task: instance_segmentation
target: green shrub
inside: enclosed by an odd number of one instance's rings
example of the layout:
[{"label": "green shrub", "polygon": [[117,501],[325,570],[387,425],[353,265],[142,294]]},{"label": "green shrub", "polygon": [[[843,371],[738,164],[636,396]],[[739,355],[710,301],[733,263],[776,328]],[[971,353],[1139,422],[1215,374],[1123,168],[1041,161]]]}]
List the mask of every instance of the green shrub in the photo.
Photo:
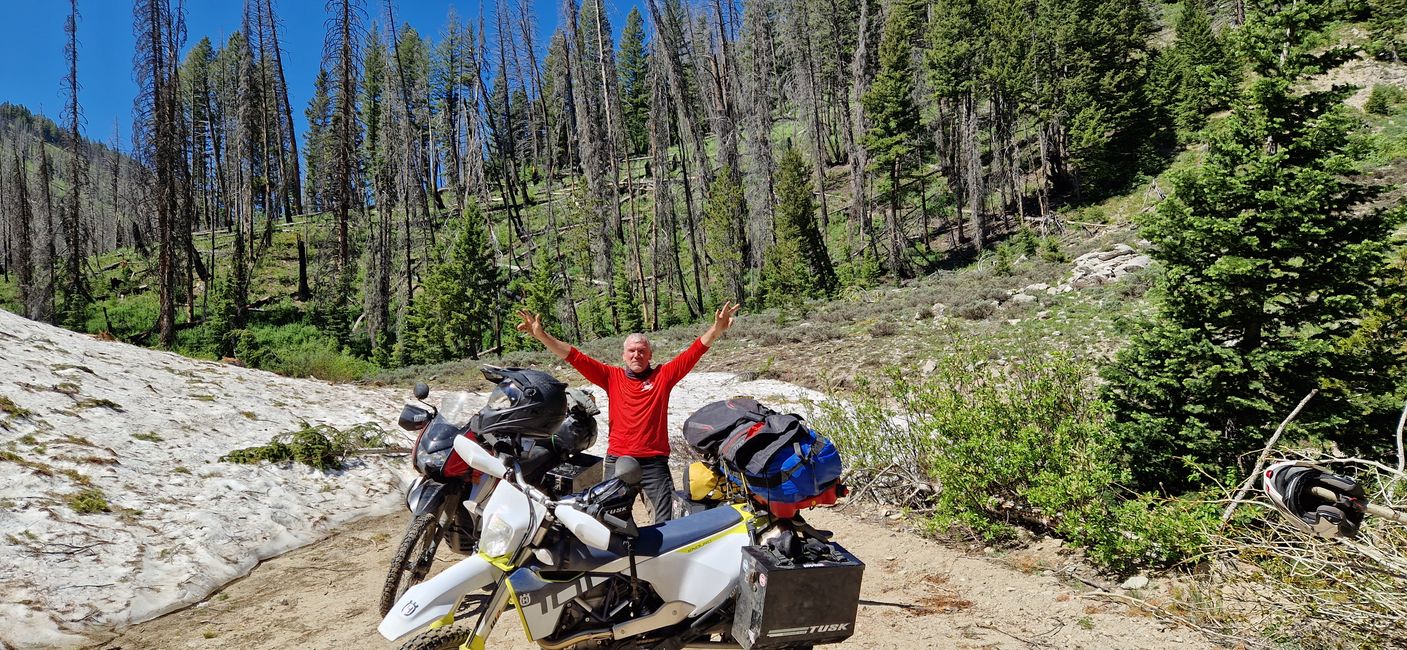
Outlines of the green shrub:
[{"label": "green shrub", "polygon": [[1395,105],[1404,99],[1404,91],[1396,86],[1385,84],[1375,84],[1364,106],[1364,111],[1370,114],[1387,116],[1391,114]]},{"label": "green shrub", "polygon": [[358,380],[369,375],[376,370],[375,365],[366,360],[358,358],[337,346],[335,342],[327,339],[311,341],[274,352],[275,361],[267,365],[267,369],[286,376],[295,377],[313,377],[327,381],[342,382]]},{"label": "green shrub", "polygon": [[954,313],[960,317],[971,320],[981,320],[991,317],[996,311],[998,306],[996,302],[992,300],[976,300],[958,306],[954,309]]},{"label": "green shrub", "polygon": [[247,366],[267,370],[291,377],[314,377],[329,381],[353,381],[364,377],[375,371],[375,365],[343,348],[332,338],[314,326],[303,324],[287,324],[273,327],[264,326],[232,331],[230,335],[234,342],[234,352]]},{"label": "green shrub", "polygon": [[989,354],[979,352],[947,359],[930,377],[917,379],[892,369],[882,383],[861,383],[858,399],[848,408],[826,406],[820,424],[841,448],[854,484],[866,484],[898,467],[917,468],[924,481],[937,485],[936,494],[906,484],[901,491],[911,498],[921,494],[922,502],[900,504],[932,509],[931,527],[936,530],[963,530],[989,541],[1010,538],[1017,524],[1053,532],[1089,550],[1089,558],[1104,567],[1120,572],[1143,566],[1167,566],[1197,554],[1205,542],[1205,525],[1216,512],[1187,501],[1165,501],[1146,494],[1126,500],[1122,485],[1130,478],[1106,426],[1107,406],[1097,399],[1090,367],[1067,359],[1017,360],[1004,366],[988,363]]},{"label": "green shrub", "polygon": [[867,247],[860,255],[854,257],[849,261],[836,265],[837,276],[841,285],[846,288],[865,289],[875,287],[883,272],[879,258]]}]

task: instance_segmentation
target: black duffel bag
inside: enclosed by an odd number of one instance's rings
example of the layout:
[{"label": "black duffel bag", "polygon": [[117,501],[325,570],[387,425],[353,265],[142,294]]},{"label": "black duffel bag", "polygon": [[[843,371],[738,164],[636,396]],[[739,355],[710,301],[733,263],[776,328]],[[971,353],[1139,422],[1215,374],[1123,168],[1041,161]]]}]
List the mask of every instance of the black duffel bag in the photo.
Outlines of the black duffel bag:
[{"label": "black duffel bag", "polygon": [[720,445],[738,428],[746,428],[763,421],[769,416],[777,414],[773,410],[748,397],[737,397],[730,399],[710,403],[700,408],[686,419],[683,426],[683,435],[687,443],[707,457],[718,457]]}]

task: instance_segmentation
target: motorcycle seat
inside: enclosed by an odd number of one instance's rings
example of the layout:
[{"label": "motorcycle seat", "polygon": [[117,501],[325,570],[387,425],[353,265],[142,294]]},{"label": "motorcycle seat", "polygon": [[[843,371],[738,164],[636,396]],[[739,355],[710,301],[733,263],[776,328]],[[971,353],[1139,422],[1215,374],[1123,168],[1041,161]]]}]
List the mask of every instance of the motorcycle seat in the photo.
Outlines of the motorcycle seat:
[{"label": "motorcycle seat", "polygon": [[[717,507],[697,514],[656,525],[639,528],[639,536],[634,540],[636,557],[650,557],[664,554],[733,527],[742,521],[742,515],[733,507]],[[625,538],[613,534],[608,550],[595,549],[582,544],[572,544],[559,569],[565,571],[589,571],[626,556]]]}]

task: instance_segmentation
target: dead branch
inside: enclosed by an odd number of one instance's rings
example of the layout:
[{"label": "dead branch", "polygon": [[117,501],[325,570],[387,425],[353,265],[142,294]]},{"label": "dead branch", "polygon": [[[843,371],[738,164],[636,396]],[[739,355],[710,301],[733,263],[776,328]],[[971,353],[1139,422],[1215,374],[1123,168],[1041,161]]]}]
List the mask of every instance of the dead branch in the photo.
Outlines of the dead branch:
[{"label": "dead branch", "polygon": [[1238,504],[1244,497],[1256,480],[1271,450],[1282,434],[1285,428],[1300,412],[1304,407],[1317,393],[1319,389],[1312,389],[1280,425],[1266,444],[1246,481],[1243,482],[1224,512],[1221,520],[1223,526],[1229,521]]},{"label": "dead branch", "polygon": [[1041,647],[1054,648],[1055,646],[1047,642],[1028,639],[1005,631],[995,626],[982,623],[974,624],[975,627],[995,631],[1032,647]]},{"label": "dead branch", "polygon": [[1407,424],[1407,404],[1405,404],[1397,426],[1395,437],[1396,438],[1397,464],[1396,468],[1399,473],[1404,472],[1404,441],[1403,436],[1404,428],[1404,424]]}]

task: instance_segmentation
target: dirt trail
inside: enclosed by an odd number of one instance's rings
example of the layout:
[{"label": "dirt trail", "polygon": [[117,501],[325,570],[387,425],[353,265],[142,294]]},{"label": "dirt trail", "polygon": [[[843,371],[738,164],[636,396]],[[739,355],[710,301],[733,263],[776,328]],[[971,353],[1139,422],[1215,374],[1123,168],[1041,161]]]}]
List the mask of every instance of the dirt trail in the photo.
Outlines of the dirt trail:
[{"label": "dirt trail", "polygon": [[[1215,647],[1199,635],[1129,611],[1127,607],[1081,596],[1087,589],[1041,573],[1059,561],[1049,545],[998,559],[964,553],[904,531],[885,518],[837,510],[819,510],[807,518],[819,527],[836,531],[836,539],[867,564],[856,635],[841,647],[858,649],[917,648],[1108,648],[1135,649]],[[263,563],[244,579],[237,581],[198,605],[121,631],[98,647],[106,650],[200,648],[278,649],[297,648],[395,648],[374,631],[380,619],[373,612],[393,547],[402,534],[406,514],[357,521],[332,538]],[[495,649],[530,650],[538,646],[525,640],[515,618],[503,618],[488,646]],[[442,553],[441,562],[447,564],[458,558]]]}]

